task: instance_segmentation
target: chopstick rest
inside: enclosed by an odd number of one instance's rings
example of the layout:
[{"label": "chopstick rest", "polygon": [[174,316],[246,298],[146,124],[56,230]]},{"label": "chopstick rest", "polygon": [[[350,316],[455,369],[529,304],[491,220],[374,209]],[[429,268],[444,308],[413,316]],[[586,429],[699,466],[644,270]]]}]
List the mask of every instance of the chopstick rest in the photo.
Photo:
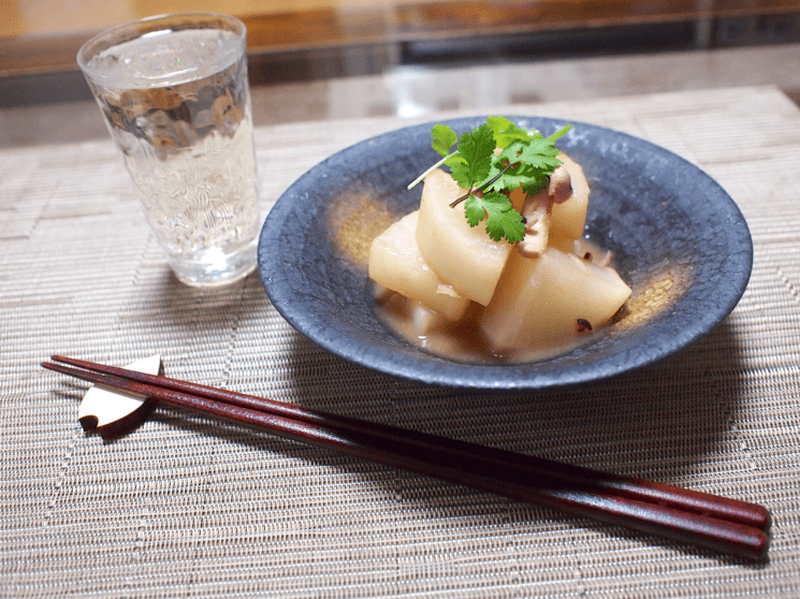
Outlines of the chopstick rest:
[{"label": "chopstick rest", "polygon": [[[85,430],[99,430],[104,437],[112,437],[126,430],[134,428],[143,420],[150,406],[146,396],[94,385],[88,389],[79,406],[78,413],[78,419]],[[160,355],[154,355],[125,366],[127,370],[156,375],[160,374],[163,370],[163,364]]]},{"label": "chopstick rest", "polygon": [[168,378],[53,355],[54,363],[44,363],[43,367],[102,385],[144,395],[170,405],[189,409],[270,432],[277,435],[360,458],[435,477],[596,520],[754,560],[765,559],[769,542],[770,513],[762,506],[652,482],[609,474],[497,449],[303,408],[298,406]]}]

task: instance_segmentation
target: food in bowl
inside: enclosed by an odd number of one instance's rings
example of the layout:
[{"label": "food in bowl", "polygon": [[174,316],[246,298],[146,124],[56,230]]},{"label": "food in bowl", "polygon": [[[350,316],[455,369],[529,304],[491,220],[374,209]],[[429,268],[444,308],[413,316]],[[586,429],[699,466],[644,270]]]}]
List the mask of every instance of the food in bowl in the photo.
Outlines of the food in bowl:
[{"label": "food in bowl", "polygon": [[401,218],[374,239],[369,252],[368,275],[376,284],[377,314],[386,327],[418,346],[440,356],[465,362],[531,361],[562,354],[580,345],[610,323],[631,295],[631,289],[613,268],[611,255],[582,238],[590,192],[582,168],[554,146],[567,129],[546,138],[537,132],[524,130],[503,117],[490,117],[487,122],[458,137],[444,124],[433,127],[433,146],[444,158],[413,183],[424,182],[419,209]]}]

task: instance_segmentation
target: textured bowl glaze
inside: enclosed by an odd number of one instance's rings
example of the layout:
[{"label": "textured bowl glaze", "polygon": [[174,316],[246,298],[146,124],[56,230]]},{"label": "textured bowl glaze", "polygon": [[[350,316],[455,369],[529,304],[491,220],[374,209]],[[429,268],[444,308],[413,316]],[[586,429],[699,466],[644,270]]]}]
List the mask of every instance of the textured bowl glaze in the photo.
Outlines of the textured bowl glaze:
[{"label": "textured bowl glaze", "polygon": [[[440,157],[430,148],[431,123],[402,129],[366,140],[338,153],[308,171],[283,194],[270,213],[262,229],[259,246],[259,269],[267,292],[275,307],[296,329],[322,347],[350,361],[393,377],[431,384],[475,389],[528,390],[565,386],[609,378],[650,365],[680,351],[710,332],[731,312],[743,294],[752,269],[753,247],[747,224],[731,197],[703,171],[667,150],[625,134],[587,124],[572,123],[574,129],[556,144],[583,167],[592,189],[585,235],[614,253],[617,269],[634,291],[619,322],[598,332],[589,343],[564,355],[536,363],[480,365],[458,363],[428,354],[390,333],[375,317],[367,272],[367,256],[371,240],[395,220],[418,207],[422,186],[407,191],[405,186]],[[561,120],[510,116],[515,123],[548,135],[568,124]],[[444,121],[458,132],[471,129],[486,120],[478,117]]]}]

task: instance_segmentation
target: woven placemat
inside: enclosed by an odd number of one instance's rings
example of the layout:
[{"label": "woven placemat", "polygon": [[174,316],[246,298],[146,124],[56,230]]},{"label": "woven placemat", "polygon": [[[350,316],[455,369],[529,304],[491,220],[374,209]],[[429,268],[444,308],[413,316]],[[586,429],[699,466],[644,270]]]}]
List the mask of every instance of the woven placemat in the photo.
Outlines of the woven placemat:
[{"label": "woven placemat", "polygon": [[[800,110],[776,89],[763,87],[499,108],[496,112],[553,116],[611,127],[655,142],[698,164],[725,187],[745,213],[755,243],[755,264],[749,288],[731,316],[706,338],[679,355],[647,371],[582,388],[533,394],[500,395],[429,388],[391,380],[330,356],[295,332],[270,305],[257,273],[226,289],[211,291],[183,287],[171,275],[134,198],[117,152],[109,142],[0,151],[0,450],[1,454],[0,597],[437,597],[788,597],[800,595],[800,299]],[[775,517],[769,562],[755,565],[350,458],[174,411],[157,411],[139,430],[111,443],[84,433],[75,416],[86,386],[42,370],[38,364],[53,352],[121,365],[160,352],[171,376],[629,475],[657,480],[764,504]],[[320,160],[353,142],[412,122],[387,118],[342,122],[306,123],[258,129],[256,138],[265,211],[294,179]]]}]

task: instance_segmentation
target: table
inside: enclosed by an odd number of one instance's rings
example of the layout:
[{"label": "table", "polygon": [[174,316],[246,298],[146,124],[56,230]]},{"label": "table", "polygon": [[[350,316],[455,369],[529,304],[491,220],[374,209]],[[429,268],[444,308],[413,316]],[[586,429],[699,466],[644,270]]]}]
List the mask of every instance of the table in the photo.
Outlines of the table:
[{"label": "table", "polygon": [[[589,122],[638,135],[682,155],[717,179],[741,207],[754,236],[755,260],[749,287],[732,315],[703,341],[653,368],[582,388],[512,395],[446,390],[390,380],[325,353],[292,329],[271,306],[257,274],[221,291],[183,287],[171,276],[133,196],[120,159],[110,141],[0,150],[0,449],[2,453],[0,597],[437,597],[789,597],[800,593],[800,139],[800,110],[774,87],[764,86],[514,106],[512,111]],[[38,367],[52,352],[121,365],[160,352],[169,375],[336,412],[760,503],[774,514],[769,562],[752,564],[330,453],[177,411],[157,411],[140,429],[111,443],[84,432],[77,421],[77,406],[86,386]],[[258,128],[256,138],[265,211],[294,179],[321,159],[359,140],[415,121],[390,118],[312,122]]]}]

